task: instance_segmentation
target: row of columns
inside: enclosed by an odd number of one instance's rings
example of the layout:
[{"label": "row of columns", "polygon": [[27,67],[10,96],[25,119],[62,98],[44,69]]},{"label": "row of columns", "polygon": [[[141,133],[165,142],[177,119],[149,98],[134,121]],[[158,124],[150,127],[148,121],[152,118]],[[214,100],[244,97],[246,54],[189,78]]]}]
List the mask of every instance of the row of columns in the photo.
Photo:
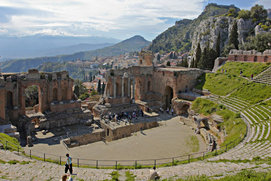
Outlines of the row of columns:
[{"label": "row of columns", "polygon": [[[128,95],[127,96],[133,99],[135,98],[135,79],[133,78],[128,77],[127,80],[128,78],[128,84],[127,89],[128,87],[128,93],[127,91]],[[117,86],[116,77],[113,77],[113,98],[116,98],[117,96]],[[121,82],[121,97],[125,97],[125,78],[127,77],[122,77]],[[132,96],[131,93],[131,81],[132,83]]]}]

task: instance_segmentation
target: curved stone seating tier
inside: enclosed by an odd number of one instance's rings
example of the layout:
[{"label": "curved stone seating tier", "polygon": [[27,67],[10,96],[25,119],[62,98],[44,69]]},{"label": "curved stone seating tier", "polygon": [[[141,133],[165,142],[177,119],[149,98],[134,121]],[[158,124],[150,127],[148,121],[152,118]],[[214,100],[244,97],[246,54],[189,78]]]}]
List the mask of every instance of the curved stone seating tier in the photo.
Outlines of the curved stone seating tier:
[{"label": "curved stone seating tier", "polygon": [[271,117],[265,110],[261,109],[257,106],[253,107],[258,110],[260,112],[261,112],[265,119],[270,119]]},{"label": "curved stone seating tier", "polygon": [[260,111],[253,108],[250,109],[254,112],[252,113],[255,113],[257,115],[260,120],[265,120],[269,118],[264,116],[263,117],[263,113],[262,115]]},{"label": "curved stone seating tier", "polygon": [[271,126],[269,122],[268,125],[268,129],[267,133],[265,137],[265,139],[269,139],[268,138],[270,134],[270,131],[271,127],[269,126]]},{"label": "curved stone seating tier", "polygon": [[250,118],[251,122],[253,122],[255,124],[259,123],[256,121],[258,120],[255,120],[253,116],[246,111],[243,111],[243,112],[248,118],[249,120]]}]

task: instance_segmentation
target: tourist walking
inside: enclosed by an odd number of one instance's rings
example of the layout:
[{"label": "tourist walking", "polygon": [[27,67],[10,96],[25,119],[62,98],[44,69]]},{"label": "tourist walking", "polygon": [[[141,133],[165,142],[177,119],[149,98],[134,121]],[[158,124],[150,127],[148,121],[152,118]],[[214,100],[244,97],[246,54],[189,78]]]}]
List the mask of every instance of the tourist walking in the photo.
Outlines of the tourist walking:
[{"label": "tourist walking", "polygon": [[72,168],[72,158],[68,155],[70,154],[66,154],[67,160],[67,161],[65,165],[65,173],[67,173],[68,169],[71,175],[73,171]]}]

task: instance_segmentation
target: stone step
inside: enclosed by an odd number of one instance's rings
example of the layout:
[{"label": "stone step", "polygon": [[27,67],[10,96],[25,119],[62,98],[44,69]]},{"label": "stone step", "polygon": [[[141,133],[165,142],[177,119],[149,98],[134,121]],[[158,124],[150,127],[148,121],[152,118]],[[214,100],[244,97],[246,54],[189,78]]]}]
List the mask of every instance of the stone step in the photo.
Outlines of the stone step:
[{"label": "stone step", "polygon": [[255,108],[259,111],[260,111],[265,115],[266,119],[270,119],[271,117],[265,110],[258,108],[260,107],[255,106]]},{"label": "stone step", "polygon": [[228,98],[223,99],[229,101],[227,102],[232,102],[234,104],[240,106],[238,107],[244,108],[250,105],[244,104],[243,103],[238,101],[234,99],[232,99],[228,97]]},{"label": "stone step", "polygon": [[258,140],[262,140],[265,132],[265,125],[263,123],[262,128],[262,132],[259,138],[258,139]]},{"label": "stone step", "polygon": [[256,140],[258,137],[260,130],[259,124],[258,126],[257,124],[256,130],[257,130],[255,135],[252,140],[252,142],[256,141]]},{"label": "stone step", "polygon": [[241,112],[241,116],[243,116],[249,123],[250,125],[254,124],[252,122],[245,114]]},{"label": "stone step", "polygon": [[245,113],[243,114],[247,114],[246,115],[249,119],[253,121],[253,123],[257,124],[258,123],[257,120],[255,120],[253,116],[252,116],[246,111],[242,111]]},{"label": "stone step", "polygon": [[265,137],[265,139],[269,139],[268,138],[270,134],[270,132],[271,126],[270,128],[270,123],[268,123],[268,129],[267,133]]},{"label": "stone step", "polygon": [[246,142],[250,142],[253,137],[255,133],[255,126],[252,126],[251,129],[251,134]]},{"label": "stone step", "polygon": [[265,120],[269,118],[264,116],[259,112],[259,111],[253,108],[251,108],[252,112],[253,110],[254,112],[260,119],[261,120]]},{"label": "stone step", "polygon": [[259,117],[249,109],[247,109],[247,112],[251,114],[249,115],[255,119],[253,120],[257,120],[254,118],[256,118],[260,121],[255,121],[258,123],[261,121]]}]

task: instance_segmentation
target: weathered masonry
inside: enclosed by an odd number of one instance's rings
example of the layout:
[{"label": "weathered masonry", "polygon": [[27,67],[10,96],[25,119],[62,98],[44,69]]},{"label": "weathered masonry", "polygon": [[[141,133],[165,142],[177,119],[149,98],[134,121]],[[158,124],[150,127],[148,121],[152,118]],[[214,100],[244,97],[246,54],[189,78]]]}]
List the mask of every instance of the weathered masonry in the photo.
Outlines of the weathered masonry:
[{"label": "weathered masonry", "polygon": [[40,112],[42,113],[46,111],[55,112],[60,112],[68,108],[79,107],[81,106],[74,101],[73,100],[74,98],[72,89],[73,85],[73,80],[71,79],[66,71],[61,72],[49,73],[44,73],[38,72],[38,70],[33,69],[28,71],[28,73],[16,73],[18,74],[10,73],[2,74],[0,77],[0,124],[7,124],[10,122],[15,122],[19,120],[23,116],[26,114],[25,101],[25,89],[30,86],[34,85],[38,86],[39,102],[36,112]]},{"label": "weathered masonry", "polygon": [[271,62],[271,50],[266,50],[262,53],[255,50],[246,51],[240,50],[231,50],[228,56],[228,60],[231,61],[236,61],[259,62]]},{"label": "weathered masonry", "polygon": [[166,108],[170,107],[173,99],[178,97],[178,95],[184,92],[188,92],[193,89],[196,83],[197,78],[204,72],[199,69],[192,68],[174,67],[154,67],[152,63],[153,57],[152,53],[144,52],[140,52],[139,66],[135,66],[118,70],[111,70],[107,72],[106,77],[107,83],[103,102],[99,106],[95,108],[97,111],[102,110],[104,105],[113,109],[114,105],[131,105],[135,103],[140,106],[144,110],[150,108],[152,109],[161,107]]}]

